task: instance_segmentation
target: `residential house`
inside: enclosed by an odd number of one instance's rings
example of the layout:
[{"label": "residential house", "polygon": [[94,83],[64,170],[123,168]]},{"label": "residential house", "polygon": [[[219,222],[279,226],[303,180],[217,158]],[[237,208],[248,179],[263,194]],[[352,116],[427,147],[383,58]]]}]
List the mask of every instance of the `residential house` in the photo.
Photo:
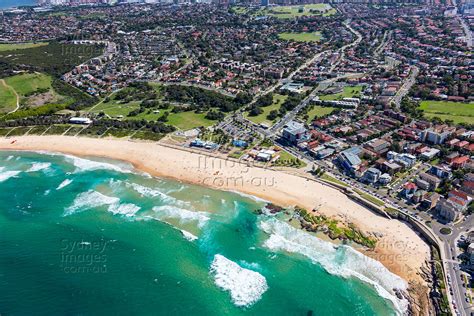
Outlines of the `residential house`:
[{"label": "residential house", "polygon": [[419,179],[426,181],[430,186],[429,190],[434,190],[438,187],[441,182],[441,180],[437,177],[436,176],[425,173],[420,173],[419,175]]}]

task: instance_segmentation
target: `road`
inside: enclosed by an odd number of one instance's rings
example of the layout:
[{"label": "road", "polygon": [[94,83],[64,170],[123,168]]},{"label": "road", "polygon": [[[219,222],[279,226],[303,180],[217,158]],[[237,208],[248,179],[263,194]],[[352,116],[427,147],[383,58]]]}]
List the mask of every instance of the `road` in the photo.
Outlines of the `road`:
[{"label": "road", "polygon": [[466,289],[462,286],[464,282],[461,278],[460,262],[458,258],[459,254],[457,245],[460,235],[463,234],[467,235],[467,231],[472,229],[474,226],[474,216],[471,215],[464,221],[459,222],[455,224],[452,223],[447,225],[452,229],[452,233],[448,235],[443,235],[438,231],[445,226],[436,222],[433,226],[434,231],[444,243],[444,249],[447,257],[443,259],[449,277],[449,281],[447,285],[452,292],[452,301],[455,302],[457,310],[460,315],[470,315],[474,310],[473,306],[465,300]]},{"label": "road", "polygon": [[404,82],[401,88],[397,91],[396,95],[392,98],[392,102],[395,103],[396,107],[399,108],[400,106],[401,100],[407,95],[411,88],[415,83],[419,72],[419,68],[416,66],[412,66],[410,70],[410,73],[408,77]]}]

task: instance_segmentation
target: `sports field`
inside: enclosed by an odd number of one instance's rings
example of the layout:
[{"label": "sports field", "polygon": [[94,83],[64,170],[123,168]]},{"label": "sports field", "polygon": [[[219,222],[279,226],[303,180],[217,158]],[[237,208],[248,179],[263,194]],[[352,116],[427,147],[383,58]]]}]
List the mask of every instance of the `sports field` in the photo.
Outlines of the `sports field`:
[{"label": "sports field", "polygon": [[465,103],[448,101],[422,101],[419,108],[423,111],[425,116],[430,118],[434,117],[438,117],[443,120],[451,120],[455,123],[463,123],[474,124],[474,102],[469,103]]},{"label": "sports field", "polygon": [[317,42],[321,40],[321,33],[319,32],[310,32],[292,33],[284,32],[286,33],[281,33],[278,35],[280,39],[284,40],[288,40],[300,42]]}]

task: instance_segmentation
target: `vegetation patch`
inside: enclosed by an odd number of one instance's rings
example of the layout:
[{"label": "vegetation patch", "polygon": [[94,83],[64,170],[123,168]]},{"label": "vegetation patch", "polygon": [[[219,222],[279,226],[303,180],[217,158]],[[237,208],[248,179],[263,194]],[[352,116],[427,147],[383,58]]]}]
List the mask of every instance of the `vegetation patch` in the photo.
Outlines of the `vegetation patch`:
[{"label": "vegetation patch", "polygon": [[452,230],[450,228],[446,227],[443,227],[440,229],[440,233],[444,235],[448,235],[451,234]]},{"label": "vegetation patch", "polygon": [[69,71],[74,67],[92,58],[100,55],[103,51],[103,47],[99,45],[67,44],[67,43],[52,42],[47,45],[39,46],[17,50],[0,52],[0,62],[6,63],[9,67],[10,71],[17,69],[27,70],[29,69],[44,72],[52,75],[58,77]]},{"label": "vegetation patch", "polygon": [[364,192],[360,190],[355,189],[354,191],[358,194],[363,198],[372,203],[378,206],[383,206],[386,204],[383,201],[375,197],[370,194]]},{"label": "vegetation patch", "polygon": [[315,232],[321,231],[327,234],[332,239],[349,240],[372,249],[376,247],[377,240],[375,237],[367,236],[352,224],[344,224],[334,219],[329,218],[324,215],[317,215],[307,211],[307,210],[300,208],[295,208],[295,212],[300,216],[300,221],[303,228],[308,231]]}]

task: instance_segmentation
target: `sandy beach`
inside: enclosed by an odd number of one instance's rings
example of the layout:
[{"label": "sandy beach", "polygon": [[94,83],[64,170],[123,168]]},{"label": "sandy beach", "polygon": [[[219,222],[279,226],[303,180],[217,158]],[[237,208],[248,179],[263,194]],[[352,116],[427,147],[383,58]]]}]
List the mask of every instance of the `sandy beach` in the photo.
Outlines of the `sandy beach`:
[{"label": "sandy beach", "polygon": [[149,142],[134,142],[116,139],[100,139],[60,136],[25,136],[0,140],[0,150],[40,150],[84,156],[95,156],[123,160],[131,163],[136,168],[156,176],[175,179],[185,182],[207,186],[217,189],[230,190],[256,196],[282,206],[299,206],[311,210],[316,208],[322,213],[354,224],[367,233],[374,233],[379,239],[376,249],[365,253],[381,262],[390,270],[411,283],[424,284],[420,274],[425,263],[429,258],[429,247],[409,226],[397,220],[391,220],[377,215],[346,197],[343,193],[314,181],[281,171],[276,171],[247,165],[242,163],[176,149]]}]

